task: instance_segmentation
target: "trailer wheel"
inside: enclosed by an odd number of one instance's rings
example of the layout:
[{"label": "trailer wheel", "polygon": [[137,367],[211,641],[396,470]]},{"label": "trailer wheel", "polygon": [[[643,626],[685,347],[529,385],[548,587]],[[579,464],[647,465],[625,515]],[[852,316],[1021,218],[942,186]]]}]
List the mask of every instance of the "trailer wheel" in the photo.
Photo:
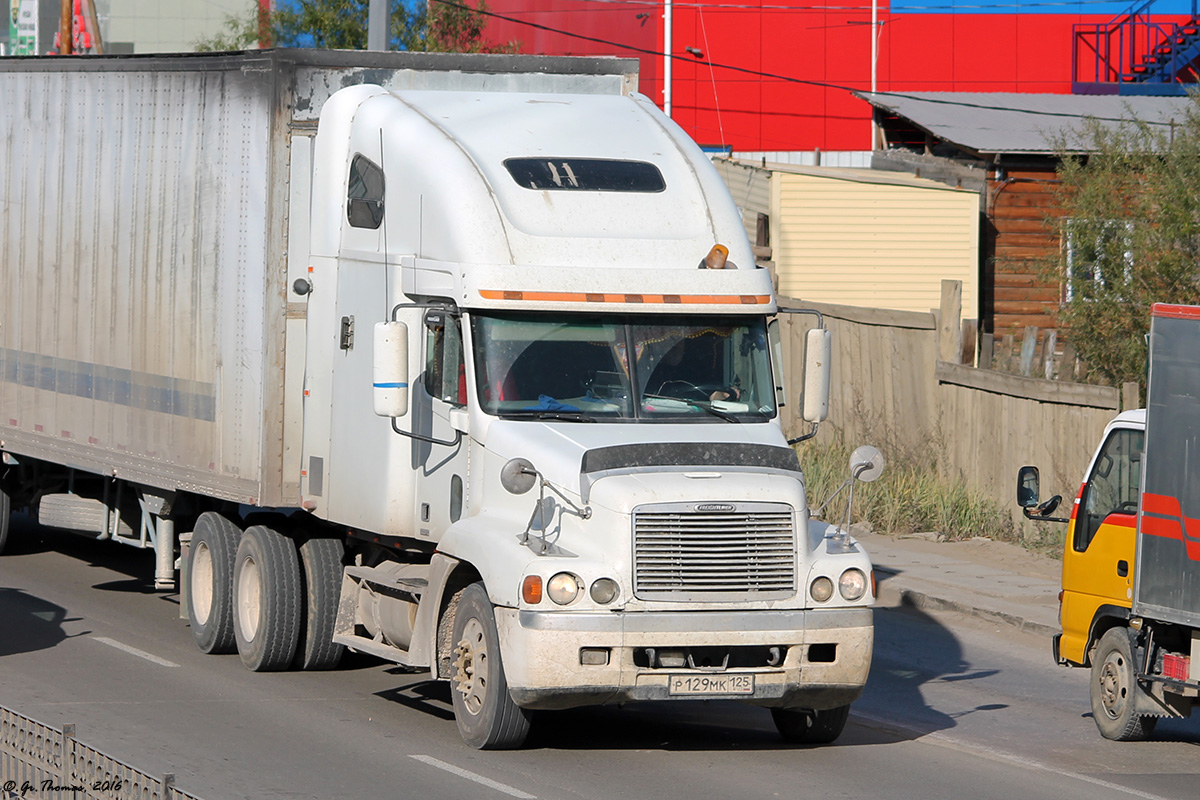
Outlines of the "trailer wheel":
[{"label": "trailer wheel", "polygon": [[819,710],[792,708],[771,708],[773,720],[782,738],[786,741],[804,744],[828,744],[833,742],[841,735],[847,722],[850,710],[850,704],[829,709]]},{"label": "trailer wheel", "polygon": [[272,671],[286,669],[291,663],[297,647],[303,605],[300,590],[300,570],[297,550],[292,540],[265,525],[255,525],[246,530],[238,547],[233,577],[234,632],[238,651],[244,665],[254,671]]},{"label": "trailer wheel", "polygon": [[530,714],[515,704],[510,695],[502,664],[493,607],[482,583],[474,583],[461,592],[455,614],[453,631],[454,659],[451,691],[457,726],[464,741],[476,749],[515,749],[523,744],[530,730]]},{"label": "trailer wheel", "polygon": [[302,616],[299,638],[293,666],[303,670],[327,670],[336,667],[344,652],[345,647],[332,641],[341,589],[344,548],[340,539],[316,538],[305,542],[299,549],[305,600],[305,612]]},{"label": "trailer wheel", "polygon": [[1108,630],[1101,638],[1092,659],[1090,695],[1094,721],[1101,734],[1106,738],[1118,741],[1132,741],[1146,739],[1156,726],[1157,718],[1136,713],[1138,695],[1142,690],[1135,680],[1136,669],[1134,659],[1133,634],[1125,627],[1116,627]]},{"label": "trailer wheel", "polygon": [[11,526],[11,497],[8,492],[2,487],[0,487],[0,555],[4,552],[10,532]]},{"label": "trailer wheel", "polygon": [[205,512],[199,516],[194,529],[189,550],[188,573],[188,616],[194,640],[201,651],[212,654],[233,653],[235,648],[232,606],[232,584],[235,560],[241,533],[235,523],[214,512]]}]

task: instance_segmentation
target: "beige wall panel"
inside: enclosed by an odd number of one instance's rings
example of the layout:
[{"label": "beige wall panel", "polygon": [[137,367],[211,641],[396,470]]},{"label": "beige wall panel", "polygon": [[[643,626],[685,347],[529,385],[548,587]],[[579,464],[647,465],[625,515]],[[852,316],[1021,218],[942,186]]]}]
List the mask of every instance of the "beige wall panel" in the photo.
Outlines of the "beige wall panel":
[{"label": "beige wall panel", "polygon": [[963,317],[974,318],[978,307],[978,194],[934,185],[895,185],[776,172],[781,210],[772,231],[773,256],[778,266],[781,293],[814,301],[924,312],[939,305],[941,279],[954,279],[963,281]]}]

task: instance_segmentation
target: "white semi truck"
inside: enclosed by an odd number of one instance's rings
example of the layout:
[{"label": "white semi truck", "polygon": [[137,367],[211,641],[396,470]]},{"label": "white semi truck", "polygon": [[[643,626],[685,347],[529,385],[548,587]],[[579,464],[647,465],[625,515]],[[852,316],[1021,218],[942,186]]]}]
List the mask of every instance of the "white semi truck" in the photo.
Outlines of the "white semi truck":
[{"label": "white semi truck", "polygon": [[[873,646],[871,562],[849,536],[810,517],[803,477],[780,422],[781,359],[772,321],[779,310],[768,271],[756,267],[737,209],[701,150],[637,90],[636,62],[626,60],[286,51],[211,55],[0,60],[0,448],[3,452],[0,549],[9,533],[9,510],[24,509],[38,523],[154,550],[158,588],[178,590],[196,643],[207,653],[237,652],[250,670],[332,669],[347,646],[448,680],[461,735],[475,748],[519,747],[529,730],[530,710],[641,700],[732,698],[770,708],[783,736],[808,743],[835,740],[867,678]],[[828,331],[809,331],[804,419],[823,420],[828,390]]]}]

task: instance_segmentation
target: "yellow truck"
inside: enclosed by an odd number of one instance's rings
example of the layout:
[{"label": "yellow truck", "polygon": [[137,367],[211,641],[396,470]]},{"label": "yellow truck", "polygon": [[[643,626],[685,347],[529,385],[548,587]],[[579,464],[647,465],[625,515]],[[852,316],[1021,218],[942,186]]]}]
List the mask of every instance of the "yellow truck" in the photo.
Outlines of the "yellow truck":
[{"label": "yellow truck", "polygon": [[1040,501],[1038,468],[1025,466],[1018,473],[1017,500],[1030,520],[1067,522],[1060,599],[1061,632],[1053,638],[1053,654],[1058,665],[1091,668],[1090,694],[1094,720],[1103,737],[1124,741],[1148,738],[1160,717],[1188,717],[1200,693],[1200,490],[1200,424],[1200,307],[1156,304],[1152,311],[1147,408],[1121,413],[1107,426],[1067,518],[1054,516],[1062,497]]}]

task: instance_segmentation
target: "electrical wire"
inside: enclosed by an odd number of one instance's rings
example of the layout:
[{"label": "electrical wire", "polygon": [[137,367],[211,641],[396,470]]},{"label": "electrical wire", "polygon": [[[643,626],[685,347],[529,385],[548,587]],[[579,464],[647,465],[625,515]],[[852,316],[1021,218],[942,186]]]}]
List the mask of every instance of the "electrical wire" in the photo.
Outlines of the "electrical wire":
[{"label": "electrical wire", "polygon": [[[481,9],[450,0],[429,0],[438,4],[506,21],[551,33],[642,54],[668,58],[687,63],[801,85],[848,92],[863,92],[861,88],[824,81],[818,81],[715,62],[677,54],[665,54],[657,50],[581,34]],[[884,97],[913,100],[938,105],[1027,114],[1032,116],[1083,120],[1092,119],[1104,122],[1129,122],[1129,118],[1113,117],[1103,117],[1092,114],[1011,107],[917,95],[909,92],[875,92],[874,97]],[[1173,126],[1174,122],[1143,121],[1146,125]]]},{"label": "electrical wire", "polygon": [[[1052,8],[1091,6],[1112,6],[1121,5],[1120,0],[1040,0],[1034,2],[1022,2],[1016,0],[1006,3],[990,3],[922,5],[889,5],[892,13],[914,11],[918,12],[937,11],[952,12],[962,10],[1022,9],[1043,7]],[[674,8],[749,10],[792,11],[870,11],[872,6],[834,5],[817,5],[725,3],[672,2]],[[663,2],[651,0],[564,0],[568,2],[622,6],[661,8]],[[1153,14],[1155,16],[1189,16],[1187,12]],[[541,14],[544,10],[530,10],[509,12],[519,14]]]}]

